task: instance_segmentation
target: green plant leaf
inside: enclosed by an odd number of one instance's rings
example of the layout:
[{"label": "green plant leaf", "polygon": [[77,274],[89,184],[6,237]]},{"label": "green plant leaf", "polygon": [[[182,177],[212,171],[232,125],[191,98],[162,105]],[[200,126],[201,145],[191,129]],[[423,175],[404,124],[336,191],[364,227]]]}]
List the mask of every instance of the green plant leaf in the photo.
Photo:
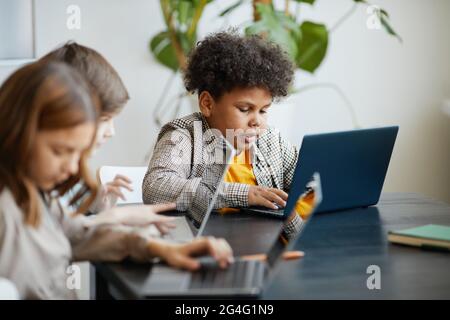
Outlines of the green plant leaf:
[{"label": "green plant leaf", "polygon": [[[387,33],[395,37],[401,42],[402,42],[402,38],[397,34],[391,26],[389,20],[389,15],[387,11],[382,8],[376,7],[378,8],[377,12],[376,12],[381,24]],[[354,2],[359,3],[363,3],[367,5],[371,5],[365,0],[354,0]]]},{"label": "green plant leaf", "polygon": [[294,0],[297,2],[302,3],[300,2],[311,4],[311,5],[314,4],[315,0]]},{"label": "green plant leaf", "polygon": [[227,8],[222,11],[219,15],[219,17],[222,17],[230,13],[243,4],[244,0],[239,0]]},{"label": "green plant leaf", "polygon": [[322,62],[327,52],[328,40],[328,32],[326,27],[324,24],[320,24],[308,21],[304,21],[300,27],[302,36],[301,41],[298,42],[298,53],[296,61],[298,67],[306,71],[313,73]]},{"label": "green plant leaf", "polygon": [[387,33],[395,37],[401,42],[402,42],[402,38],[397,34],[391,26],[389,22],[389,18],[388,14],[385,10],[381,9],[380,12],[379,16],[381,25],[383,26]]},{"label": "green plant leaf", "polygon": [[183,32],[178,32],[177,35],[178,38],[182,49],[185,55],[186,55],[189,53],[196,42],[196,34],[194,33],[192,39],[188,37],[187,33]]},{"label": "green plant leaf", "polygon": [[293,19],[274,10],[273,6],[264,4],[257,4],[256,7],[261,18],[259,21],[253,23],[245,29],[246,35],[255,34],[265,36],[270,40],[280,45],[287,53],[294,62],[297,55],[297,42],[300,38],[300,34],[298,26]]},{"label": "green plant leaf", "polygon": [[191,10],[192,6],[192,2],[184,0],[183,0],[179,2],[178,7],[178,13],[177,15],[178,21],[180,24],[181,25],[186,25],[188,21],[189,14]]},{"label": "green plant leaf", "polygon": [[275,11],[275,13],[276,17],[281,25],[286,29],[292,32],[294,36],[298,38],[301,37],[301,32],[298,24],[293,17],[289,16],[287,16],[284,12],[280,11]]},{"label": "green plant leaf", "polygon": [[174,48],[172,46],[169,35],[169,34],[166,30],[155,35],[151,40],[149,45],[150,49],[154,56],[156,60],[165,66],[174,71],[178,70],[179,66],[176,56]]}]

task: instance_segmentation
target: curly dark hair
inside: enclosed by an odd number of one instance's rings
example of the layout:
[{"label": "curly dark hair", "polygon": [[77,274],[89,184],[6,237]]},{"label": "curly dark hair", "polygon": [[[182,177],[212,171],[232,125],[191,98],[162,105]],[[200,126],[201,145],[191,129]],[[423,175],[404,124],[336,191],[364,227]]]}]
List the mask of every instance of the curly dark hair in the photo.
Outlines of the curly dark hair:
[{"label": "curly dark hair", "polygon": [[201,40],[189,55],[188,62],[184,75],[184,82],[186,89],[190,92],[199,94],[204,91],[208,91],[215,99],[220,98],[224,93],[229,92],[233,89],[239,87],[247,88],[256,87],[267,89],[271,94],[273,99],[287,96],[289,87],[293,79],[294,69],[292,63],[285,52],[277,44],[265,40],[258,36],[240,36],[234,31],[214,33]]}]

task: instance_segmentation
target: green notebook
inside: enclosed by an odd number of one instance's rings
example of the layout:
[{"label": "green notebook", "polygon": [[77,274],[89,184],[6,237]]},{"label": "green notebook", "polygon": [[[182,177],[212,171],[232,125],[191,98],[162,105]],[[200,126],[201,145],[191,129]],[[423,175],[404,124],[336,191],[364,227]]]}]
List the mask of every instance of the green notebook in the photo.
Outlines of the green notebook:
[{"label": "green notebook", "polygon": [[437,249],[450,250],[450,227],[448,226],[430,224],[418,227],[407,229],[395,231],[388,231],[388,240],[393,243],[415,246],[426,248]]}]

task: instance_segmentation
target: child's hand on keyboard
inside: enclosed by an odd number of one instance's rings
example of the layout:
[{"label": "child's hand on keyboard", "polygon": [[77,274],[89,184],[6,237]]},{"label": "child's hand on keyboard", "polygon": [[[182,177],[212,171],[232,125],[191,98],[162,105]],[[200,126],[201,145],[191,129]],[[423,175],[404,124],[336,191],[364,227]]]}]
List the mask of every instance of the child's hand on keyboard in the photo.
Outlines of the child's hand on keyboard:
[{"label": "child's hand on keyboard", "polygon": [[200,265],[200,269],[206,270],[207,269],[216,269],[220,268],[220,266],[217,260],[210,256],[204,256],[197,258],[197,262],[198,261]]},{"label": "child's hand on keyboard", "polygon": [[[202,256],[210,255],[217,263],[222,268],[226,268],[229,264],[233,262],[233,256],[232,249],[226,241],[227,240],[210,237],[202,237],[185,244],[161,243],[158,244],[163,246],[155,249],[160,251],[155,253],[158,255],[170,265],[174,267],[194,271],[202,267],[201,261],[202,259],[206,261]],[[197,259],[194,257],[202,257]]]},{"label": "child's hand on keyboard", "polygon": [[261,186],[250,186],[248,196],[248,202],[249,206],[263,206],[270,209],[277,209],[284,208],[288,197],[287,193],[282,190],[274,188],[269,188]]}]

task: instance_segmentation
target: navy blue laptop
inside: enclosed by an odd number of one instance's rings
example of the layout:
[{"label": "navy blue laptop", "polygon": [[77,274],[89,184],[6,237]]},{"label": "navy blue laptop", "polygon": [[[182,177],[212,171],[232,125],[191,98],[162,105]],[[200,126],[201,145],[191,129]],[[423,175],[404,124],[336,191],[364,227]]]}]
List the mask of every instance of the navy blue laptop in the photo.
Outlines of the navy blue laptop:
[{"label": "navy blue laptop", "polygon": [[319,134],[305,135],[300,149],[293,182],[285,210],[273,210],[265,208],[248,208],[244,210],[251,213],[268,215],[281,218],[285,217],[284,212],[290,212],[295,205],[295,201],[288,201],[292,198],[297,200],[298,194],[290,195],[301,191],[295,186],[303,186],[307,183],[315,171],[321,174],[323,200],[315,212],[323,212],[370,206],[378,203],[388,168],[391,156],[398,131],[398,126],[385,127]]}]

